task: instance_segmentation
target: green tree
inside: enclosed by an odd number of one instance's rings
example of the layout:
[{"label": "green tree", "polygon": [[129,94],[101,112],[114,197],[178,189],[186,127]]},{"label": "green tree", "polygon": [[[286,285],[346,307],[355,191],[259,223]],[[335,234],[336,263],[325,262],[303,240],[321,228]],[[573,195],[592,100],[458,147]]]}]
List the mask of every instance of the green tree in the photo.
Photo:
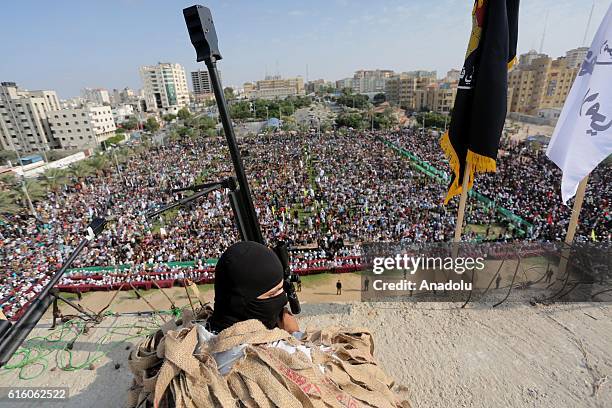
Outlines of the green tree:
[{"label": "green tree", "polygon": [[110,163],[107,157],[103,155],[100,154],[88,159],[87,164],[97,173],[95,174],[100,174],[106,169],[109,167]]},{"label": "green tree", "polygon": [[83,160],[78,162],[74,163],[70,166],[70,173],[75,177],[79,179],[82,178],[86,177],[92,174],[93,173],[93,169],[89,166],[85,160]]},{"label": "green tree", "polygon": [[215,128],[217,123],[216,120],[211,117],[207,116],[203,116],[198,119],[197,127],[201,130],[213,129]]},{"label": "green tree", "polygon": [[182,120],[183,121],[185,121],[191,118],[192,115],[191,114],[187,108],[183,107],[177,113],[178,118]]},{"label": "green tree", "polygon": [[[247,101],[241,101],[239,102],[235,102],[230,105],[230,114],[233,119],[245,119],[253,117],[254,113],[252,112],[250,103]],[[264,110],[264,118],[265,116],[265,108]],[[255,105],[255,101],[252,103]],[[258,114],[260,113],[256,111]]]},{"label": "green tree", "polygon": [[425,120],[425,127],[431,127],[444,128],[445,124],[450,121],[450,117],[440,114],[433,112],[422,112],[415,115],[418,122],[418,127],[421,127],[423,123],[423,117]]},{"label": "green tree", "polygon": [[34,180],[26,179],[25,182],[19,183],[13,187],[12,191],[13,195],[17,197],[22,203],[24,208],[29,208],[30,212],[32,216],[36,216],[35,209],[34,211],[33,203],[37,202],[45,198],[47,194],[45,190],[40,183]]},{"label": "green tree", "polygon": [[10,188],[16,184],[17,180],[15,174],[11,172],[6,172],[8,173],[1,174],[0,177],[0,187]]},{"label": "green tree", "polygon": [[193,128],[185,127],[181,127],[177,129],[176,130],[177,135],[182,138],[188,137],[192,137],[195,133],[194,129]]},{"label": "green tree", "polygon": [[41,177],[42,184],[48,189],[52,191],[58,191],[61,186],[68,184],[69,180],[65,170],[52,168],[44,172]]},{"label": "green tree", "polygon": [[149,117],[146,121],[144,125],[145,130],[149,132],[155,132],[159,130],[160,126],[156,119],[153,117]]},{"label": "green tree", "polygon": [[125,129],[132,130],[137,129],[138,127],[138,121],[134,116],[130,116],[128,120],[121,123],[121,127]]},{"label": "green tree", "polygon": [[336,119],[336,126],[340,128],[341,127],[348,127],[356,129],[362,129],[364,125],[364,121],[362,115],[358,113],[341,113]]},{"label": "green tree", "polygon": [[226,87],[224,90],[224,95],[226,100],[230,100],[235,99],[235,96],[234,89],[230,87]]},{"label": "green tree", "polygon": [[173,114],[166,114],[161,118],[166,122],[172,122],[177,116]]},{"label": "green tree", "polygon": [[2,219],[1,214],[11,214],[11,215],[15,214],[19,211],[20,207],[16,203],[16,197],[13,191],[0,191],[0,219]]},{"label": "green tree", "polygon": [[367,95],[358,94],[354,94],[344,94],[337,98],[337,103],[341,105],[358,109],[362,109],[366,108],[369,104],[369,99]]}]

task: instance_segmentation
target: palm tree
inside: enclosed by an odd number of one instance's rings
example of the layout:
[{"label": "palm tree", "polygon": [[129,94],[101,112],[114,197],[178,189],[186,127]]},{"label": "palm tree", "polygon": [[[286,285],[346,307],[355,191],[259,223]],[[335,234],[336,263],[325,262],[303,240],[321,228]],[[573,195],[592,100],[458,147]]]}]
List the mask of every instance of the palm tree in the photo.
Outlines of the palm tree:
[{"label": "palm tree", "polygon": [[36,181],[31,179],[27,179],[18,184],[13,187],[12,192],[18,199],[22,201],[24,207],[29,208],[31,214],[35,217],[37,217],[37,215],[33,205],[33,203],[41,200],[45,198],[47,194],[45,190],[40,183]]},{"label": "palm tree", "polygon": [[58,191],[59,187],[68,184],[69,180],[67,176],[65,171],[61,169],[55,169],[53,168],[48,170],[42,174],[42,179],[43,185],[52,191]]},{"label": "palm tree", "polygon": [[125,163],[129,161],[130,157],[130,151],[126,148],[120,148],[115,151],[116,158],[119,163]]},{"label": "palm tree", "polygon": [[80,179],[92,174],[92,168],[84,161],[80,161],[75,163],[70,166],[70,173],[76,177]]},{"label": "palm tree", "polygon": [[7,188],[11,188],[13,186],[17,183],[17,180],[15,174],[11,172],[7,172],[0,175],[0,186],[3,186]]},{"label": "palm tree", "polygon": [[2,219],[1,214],[6,213],[10,214],[14,214],[19,211],[19,207],[16,203],[16,199],[15,194],[11,191],[0,191],[0,219]]},{"label": "palm tree", "polygon": [[94,157],[89,159],[87,164],[99,175],[104,169],[108,168],[109,164],[108,158],[105,156],[101,155],[97,155]]}]

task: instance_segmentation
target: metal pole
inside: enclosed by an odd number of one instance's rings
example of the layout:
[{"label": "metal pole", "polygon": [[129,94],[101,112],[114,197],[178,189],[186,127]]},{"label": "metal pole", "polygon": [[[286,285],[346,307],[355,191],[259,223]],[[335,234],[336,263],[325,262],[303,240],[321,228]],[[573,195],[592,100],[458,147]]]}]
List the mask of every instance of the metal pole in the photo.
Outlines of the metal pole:
[{"label": "metal pole", "polygon": [[248,239],[264,244],[264,240],[260,228],[247,179],[244,169],[243,163],[239,151],[221,83],[218,73],[215,58],[212,56],[205,59],[205,63],[208,69],[211,82],[217,103],[227,142],[234,167],[239,187],[239,191],[242,196],[245,207],[244,210],[251,230]]}]

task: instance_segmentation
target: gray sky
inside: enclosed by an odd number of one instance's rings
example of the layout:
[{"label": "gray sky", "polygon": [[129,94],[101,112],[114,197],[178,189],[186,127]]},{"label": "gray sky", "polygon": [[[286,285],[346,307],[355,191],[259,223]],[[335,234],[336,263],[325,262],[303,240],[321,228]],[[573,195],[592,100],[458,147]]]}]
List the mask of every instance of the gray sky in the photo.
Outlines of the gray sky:
[{"label": "gray sky", "polygon": [[[349,76],[357,69],[378,68],[405,71],[420,69],[435,69],[441,77],[451,68],[459,68],[462,64],[471,26],[472,0],[311,0],[307,1],[237,0],[211,0],[203,3],[212,9],[223,59],[219,64],[225,85],[240,86],[245,81],[260,79],[267,73],[286,76],[305,75],[308,64],[308,78],[335,80]],[[140,89],[138,66],[164,61],[181,63],[188,71],[198,67],[183,21],[182,8],[194,4],[194,0],[31,1],[3,1],[0,36],[3,40],[3,60],[0,66],[0,80],[16,82],[26,89],[55,89],[62,98],[76,96],[83,87],[121,88],[127,86]],[[522,0],[519,33],[519,52],[523,53],[532,48],[539,49],[546,15],[549,19],[543,51],[554,57],[564,55],[566,50],[582,45],[592,0]],[[595,0],[595,10],[587,38],[589,44],[611,0]]]}]

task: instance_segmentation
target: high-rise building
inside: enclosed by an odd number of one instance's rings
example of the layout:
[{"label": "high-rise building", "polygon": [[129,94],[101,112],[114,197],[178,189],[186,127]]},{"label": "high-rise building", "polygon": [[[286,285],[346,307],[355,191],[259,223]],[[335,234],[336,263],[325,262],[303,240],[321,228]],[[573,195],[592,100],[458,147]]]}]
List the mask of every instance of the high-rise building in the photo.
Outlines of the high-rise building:
[{"label": "high-rise building", "polygon": [[1,82],[0,87],[0,147],[7,150],[16,150],[22,152],[28,152],[42,150],[47,150],[55,146],[48,120],[48,111],[61,108],[55,91],[29,91],[21,89],[13,82]]},{"label": "high-rise building", "polygon": [[[207,96],[214,93],[211,82],[208,70],[203,70],[199,69],[199,70],[191,72],[191,77],[194,95],[197,97],[200,96]],[[219,76],[220,78],[220,72]]]},{"label": "high-rise building", "polygon": [[585,59],[589,49],[588,47],[579,47],[566,52],[567,66],[569,68],[579,68]]},{"label": "high-rise building", "polygon": [[163,113],[175,113],[183,107],[188,106],[189,102],[189,93],[184,69],[180,64],[168,63],[159,63],[156,65],[140,67],[140,74],[143,84],[144,99],[145,99],[147,111],[160,111]]},{"label": "high-rise building", "polygon": [[511,112],[517,112],[535,116],[540,109],[562,107],[578,71],[578,67],[572,67],[568,65],[568,60],[565,56],[554,60],[543,54],[534,54],[534,50],[521,56],[519,65],[509,72],[508,87],[512,89],[512,96],[509,108]]},{"label": "high-rise building", "polygon": [[253,83],[245,83],[243,86],[244,92],[248,98],[255,99],[259,98],[264,99],[283,99],[291,96],[304,95],[305,93],[303,78],[299,77],[282,79],[280,76],[267,76],[264,80],[260,80]]},{"label": "high-rise building", "polygon": [[82,98],[89,102],[100,105],[110,104],[111,100],[110,99],[110,95],[107,89],[99,88],[94,88],[96,89],[88,88],[84,88],[81,92]]},{"label": "high-rise building", "polygon": [[94,147],[110,137],[114,136],[116,128],[112,113],[110,106],[103,106],[85,105],[78,108],[48,111],[48,116],[52,133],[61,148],[68,149],[74,149],[90,147]]},{"label": "high-rise building", "polygon": [[405,109],[414,110],[418,109],[417,102],[417,91],[422,91],[426,90],[428,86],[436,82],[437,71],[415,71],[397,74],[387,79],[385,88],[386,100]]}]

